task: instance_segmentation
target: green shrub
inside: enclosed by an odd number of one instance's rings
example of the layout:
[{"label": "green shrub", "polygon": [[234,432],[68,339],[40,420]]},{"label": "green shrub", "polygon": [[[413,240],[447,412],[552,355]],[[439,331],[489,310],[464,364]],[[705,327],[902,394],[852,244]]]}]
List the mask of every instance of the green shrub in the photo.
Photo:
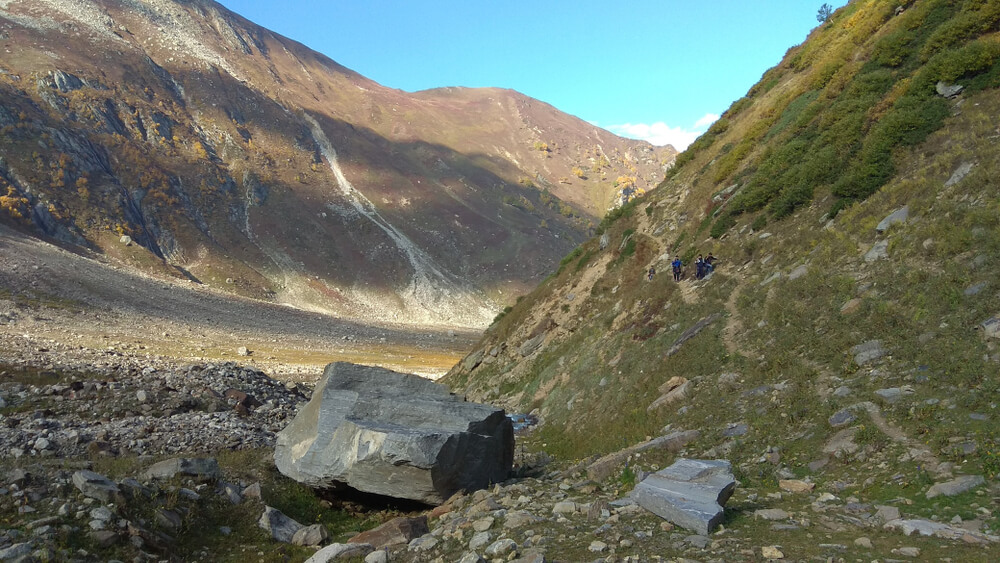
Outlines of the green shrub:
[{"label": "green shrub", "polygon": [[935,54],[945,49],[973,39],[983,34],[995,29],[1000,19],[1000,3],[989,1],[966,2],[963,11],[950,20],[937,27],[927,40],[920,52],[920,60],[926,62]]},{"label": "green shrub", "polygon": [[720,216],[712,226],[710,233],[710,237],[718,239],[736,223],[735,216],[729,212],[725,212]]}]

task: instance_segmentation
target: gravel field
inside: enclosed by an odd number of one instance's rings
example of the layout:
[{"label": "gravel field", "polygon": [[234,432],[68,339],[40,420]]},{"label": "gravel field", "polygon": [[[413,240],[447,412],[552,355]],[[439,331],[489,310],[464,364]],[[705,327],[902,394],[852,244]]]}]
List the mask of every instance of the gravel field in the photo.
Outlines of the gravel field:
[{"label": "gravel field", "polygon": [[[33,358],[49,363],[99,365],[108,355],[133,357],[140,361],[176,363],[233,360],[254,365],[276,378],[310,381],[320,376],[324,364],[337,360],[379,365],[432,377],[440,376],[468,351],[479,334],[469,331],[369,325],[275,304],[241,298],[185,280],[154,278],[105,263],[97,256],[81,256],[0,225],[0,362],[18,364]],[[244,347],[250,355],[238,353]]]}]

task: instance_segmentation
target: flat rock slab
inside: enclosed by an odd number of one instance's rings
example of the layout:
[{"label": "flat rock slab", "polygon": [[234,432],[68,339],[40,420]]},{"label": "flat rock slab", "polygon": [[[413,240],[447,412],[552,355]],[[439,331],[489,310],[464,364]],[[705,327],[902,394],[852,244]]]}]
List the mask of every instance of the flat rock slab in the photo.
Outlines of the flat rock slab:
[{"label": "flat rock slab", "polygon": [[881,260],[888,259],[888,248],[889,240],[882,240],[876,242],[864,256],[865,262],[872,263]]},{"label": "flat rock slab", "polygon": [[983,476],[979,475],[964,475],[950,481],[935,484],[926,492],[926,498],[931,499],[941,495],[948,496],[955,496],[985,484],[985,480]]},{"label": "flat rock slab", "polygon": [[698,334],[723,316],[721,313],[716,313],[704,318],[703,318],[683,332],[671,346],[667,353],[667,357],[676,354],[684,343],[698,335]]},{"label": "flat rock slab", "polygon": [[106,477],[97,473],[87,470],[81,470],[73,473],[72,480],[75,486],[87,497],[95,499],[107,504],[113,502],[117,495],[120,494],[120,489],[115,483]]},{"label": "flat rock slab", "polygon": [[313,488],[328,488],[345,485],[359,491],[432,504],[440,504],[457,492],[477,490],[506,479],[512,466],[514,442],[512,425],[503,410],[487,405],[467,402],[449,392],[447,387],[417,376],[374,367],[339,362],[328,365],[309,402],[277,437],[274,462],[284,475]]},{"label": "flat rock slab", "polygon": [[334,560],[364,557],[373,552],[372,546],[367,544],[347,544],[333,543],[321,549],[304,562],[307,563],[326,563]]},{"label": "flat rock slab", "polygon": [[930,536],[956,540],[961,540],[971,543],[995,543],[1000,542],[1000,537],[971,531],[938,522],[919,519],[896,519],[888,522],[882,527],[886,529],[893,529],[901,531],[904,535],[909,536],[915,533],[924,536]]},{"label": "flat rock slab", "polygon": [[881,340],[871,340],[852,347],[851,353],[855,355],[854,361],[859,367],[884,357],[888,352],[882,345]]},{"label": "flat rock slab", "polygon": [[877,233],[882,233],[888,230],[892,225],[906,222],[909,217],[909,209],[907,205],[904,205],[903,207],[896,210],[883,219],[876,227]]},{"label": "flat rock slab", "polygon": [[642,507],[677,525],[703,535],[709,534],[719,523],[723,517],[724,505],[735,490],[735,482],[730,463],[724,460],[698,460],[682,458],[669,467],[650,475],[637,485],[633,493],[633,499]]}]

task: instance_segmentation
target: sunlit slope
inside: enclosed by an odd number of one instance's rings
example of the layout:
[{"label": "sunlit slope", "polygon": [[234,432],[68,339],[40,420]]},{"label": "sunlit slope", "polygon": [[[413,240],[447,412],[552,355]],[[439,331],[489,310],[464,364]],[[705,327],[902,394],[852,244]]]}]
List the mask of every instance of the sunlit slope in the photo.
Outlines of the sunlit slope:
[{"label": "sunlit slope", "polygon": [[[657,190],[602,222],[602,234],[567,255],[558,271],[493,324],[474,352],[452,370],[444,381],[475,399],[496,401],[513,410],[538,413],[543,421],[540,438],[548,450],[573,458],[616,450],[672,428],[701,431],[688,452],[731,459],[747,482],[773,477],[779,467],[759,461],[772,447],[780,451],[780,465],[800,475],[826,471],[834,478],[862,469],[881,482],[902,471],[912,485],[919,471],[961,463],[963,473],[998,473],[996,419],[999,359],[996,318],[1000,311],[1000,193],[994,181],[1000,171],[998,3],[921,1],[906,3],[856,0],[840,10],[795,47],[683,155]],[[693,259],[709,252],[721,258],[715,274],[695,281]],[[677,255],[687,266],[683,282],[672,281],[669,263]],[[850,454],[836,454],[835,437],[846,435],[856,447]],[[929,462],[904,453],[926,450]],[[658,272],[651,282],[645,278],[650,265]]]}]

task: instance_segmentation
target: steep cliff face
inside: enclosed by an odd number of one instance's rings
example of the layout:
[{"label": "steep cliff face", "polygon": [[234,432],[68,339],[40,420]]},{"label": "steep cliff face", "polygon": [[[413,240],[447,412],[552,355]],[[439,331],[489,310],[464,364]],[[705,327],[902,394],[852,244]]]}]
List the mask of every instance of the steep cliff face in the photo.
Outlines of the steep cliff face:
[{"label": "steep cliff face", "polygon": [[[495,89],[443,89],[412,94],[385,88],[290,40],[256,26],[210,1],[177,2],[162,0],[12,1],[0,3],[0,191],[3,221],[146,268],[163,259],[181,274],[234,292],[352,317],[409,323],[484,326],[510,296],[538,282],[561,255],[580,242],[625,184],[647,189],[661,179],[674,151],[617,137],[515,92]],[[124,252],[118,240],[125,234],[149,252]]]},{"label": "steep cliff face", "polygon": [[[498,402],[512,410],[537,413],[543,420],[540,439],[550,451],[573,457],[615,450],[672,428],[699,431],[688,453],[730,459],[749,483],[765,482],[779,473],[850,482],[859,471],[881,488],[865,495],[893,495],[894,474],[905,475],[906,487],[920,487],[921,471],[949,470],[948,462],[962,462],[962,472],[996,475],[994,416],[1000,360],[996,327],[1000,308],[1000,201],[994,180],[1000,170],[996,113],[1000,108],[1000,11],[993,2],[909,2],[859,1],[850,2],[795,48],[676,161],[665,182],[643,199],[612,214],[599,226],[600,235],[569,253],[556,273],[494,324],[473,352],[442,380],[476,400]],[[693,261],[709,252],[720,258],[712,275],[698,280]],[[672,280],[670,264],[678,256],[685,264],[681,282]],[[956,443],[976,444],[958,453]]]}]

